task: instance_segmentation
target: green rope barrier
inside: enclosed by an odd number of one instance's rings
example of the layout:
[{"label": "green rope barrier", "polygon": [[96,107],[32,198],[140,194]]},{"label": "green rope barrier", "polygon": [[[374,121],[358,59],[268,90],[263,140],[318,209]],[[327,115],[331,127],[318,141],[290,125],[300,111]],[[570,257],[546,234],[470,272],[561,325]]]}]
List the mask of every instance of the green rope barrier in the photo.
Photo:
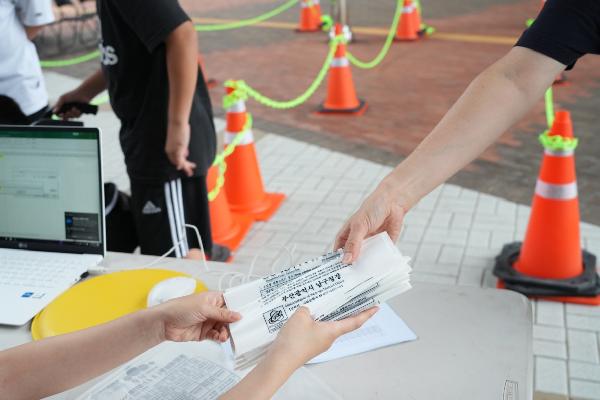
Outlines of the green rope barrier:
[{"label": "green rope barrier", "polygon": [[565,137],[558,135],[549,135],[549,131],[546,131],[539,136],[539,140],[545,149],[553,151],[568,151],[575,150],[578,144],[578,138]]},{"label": "green rope barrier", "polygon": [[394,38],[401,16],[403,5],[403,0],[397,0],[397,4],[395,13],[386,40],[379,53],[370,61],[362,61],[355,57],[351,52],[347,52],[347,58],[351,63],[359,68],[366,69],[373,68],[380,64],[387,54],[388,53]]},{"label": "green rope barrier", "polygon": [[[434,27],[429,25],[422,22],[419,28],[425,35],[432,35],[436,30]],[[414,0],[414,3],[417,9],[418,14],[422,19],[422,7],[420,1],[421,0]]]},{"label": "green rope barrier", "polygon": [[333,18],[329,15],[322,15],[321,18],[321,29],[326,32],[327,32],[333,27],[334,23]]},{"label": "green rope barrier", "polygon": [[552,86],[551,86],[546,90],[545,95],[545,108],[546,118],[548,126],[548,128],[551,128],[554,121],[555,114],[554,112],[553,93]]},{"label": "green rope barrier", "polygon": [[54,68],[70,66],[78,64],[95,59],[96,58],[100,57],[100,51],[97,50],[90,53],[79,56],[74,58],[62,60],[41,60],[40,65],[44,68]]},{"label": "green rope barrier", "polygon": [[107,103],[109,101],[109,97],[107,93],[104,93],[104,94],[97,96],[90,102],[90,104],[99,106],[100,105]]},{"label": "green rope barrier", "polygon": [[215,187],[208,194],[208,198],[209,202],[210,202],[214,201],[220,192],[220,191],[224,185],[225,180],[224,175],[227,169],[227,165],[225,161],[223,160],[219,165],[219,174],[216,181]]},{"label": "green rope barrier", "polygon": [[285,3],[261,15],[251,18],[244,20],[237,21],[228,23],[219,24],[203,25],[195,25],[195,30],[204,32],[209,31],[215,31],[236,29],[244,27],[258,23],[264,21],[273,17],[289,9],[298,3],[298,0],[290,0]]},{"label": "green rope barrier", "polygon": [[328,54],[317,76],[305,92],[293,99],[286,101],[278,101],[267,97],[251,87],[242,80],[234,81],[230,80],[225,82],[225,86],[235,90],[223,98],[223,108],[229,108],[237,101],[249,97],[266,106],[277,109],[287,109],[296,107],[308,100],[316,91],[326,76],[329,67],[334,57],[338,44],[345,41],[341,34],[330,41]]},{"label": "green rope barrier", "polygon": [[242,131],[236,134],[231,142],[227,145],[223,151],[216,156],[212,166],[219,166],[219,174],[215,186],[208,194],[209,201],[213,201],[218,195],[225,182],[224,175],[227,169],[226,158],[232,154],[236,147],[242,140],[244,136],[252,127],[253,119],[251,114],[247,112],[246,115],[246,120]]}]

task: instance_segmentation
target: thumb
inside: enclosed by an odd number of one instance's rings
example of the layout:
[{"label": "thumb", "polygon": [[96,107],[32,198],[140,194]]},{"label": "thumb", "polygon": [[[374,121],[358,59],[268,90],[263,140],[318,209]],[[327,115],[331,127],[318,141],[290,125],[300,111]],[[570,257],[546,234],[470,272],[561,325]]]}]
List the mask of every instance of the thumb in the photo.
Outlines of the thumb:
[{"label": "thumb", "polygon": [[228,323],[235,322],[242,318],[241,314],[237,313],[238,312],[231,311],[225,308],[210,306],[203,308],[202,313],[207,319],[211,319],[216,321]]},{"label": "thumb", "polygon": [[362,222],[352,222],[349,227],[349,231],[345,246],[344,247],[344,256],[342,261],[345,263],[350,263],[356,260],[360,252],[362,242],[368,232],[368,228],[366,224]]},{"label": "thumb", "polygon": [[58,113],[58,112],[64,103],[64,99],[62,95],[57,101],[54,106],[53,109],[53,111],[55,114]]},{"label": "thumb", "polygon": [[337,321],[333,322],[337,325],[337,335],[340,336],[347,333],[351,332],[359,328],[380,309],[377,307],[372,307],[354,316]]}]

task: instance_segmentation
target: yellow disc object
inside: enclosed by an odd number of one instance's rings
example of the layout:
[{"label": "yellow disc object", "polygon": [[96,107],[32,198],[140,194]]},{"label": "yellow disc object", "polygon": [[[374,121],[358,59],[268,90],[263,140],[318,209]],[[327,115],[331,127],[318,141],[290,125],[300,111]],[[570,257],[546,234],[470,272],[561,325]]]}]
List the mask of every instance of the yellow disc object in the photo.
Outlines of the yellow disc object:
[{"label": "yellow disc object", "polygon": [[[35,340],[67,333],[95,326],[115,319],[130,313],[146,308],[148,293],[157,283],[166,279],[182,276],[189,277],[185,274],[173,271],[153,269],[141,269],[117,272],[95,277],[75,285],[54,300],[34,318],[31,329],[33,339]],[[206,286],[199,280],[196,287],[196,292],[207,291]]]}]

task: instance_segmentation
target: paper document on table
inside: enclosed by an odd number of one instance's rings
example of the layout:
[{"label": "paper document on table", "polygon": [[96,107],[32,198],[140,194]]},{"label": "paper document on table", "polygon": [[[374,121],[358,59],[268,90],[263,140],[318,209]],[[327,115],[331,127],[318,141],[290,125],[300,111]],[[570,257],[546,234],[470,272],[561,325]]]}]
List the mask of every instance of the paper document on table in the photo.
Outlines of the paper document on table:
[{"label": "paper document on table", "polygon": [[219,345],[207,342],[199,343],[195,342],[181,343],[165,342],[126,364],[110,375],[78,398],[78,400],[177,400],[181,399],[210,400],[216,399],[239,381],[240,377],[231,371],[232,366],[227,367],[227,360]]},{"label": "paper document on table", "polygon": [[331,348],[308,362],[309,364],[329,361],[353,355],[362,353],[400,343],[416,340],[417,336],[392,309],[388,304],[382,304],[379,311],[359,329],[339,337],[333,344]]},{"label": "paper document on table", "polygon": [[230,325],[231,339],[237,368],[244,368],[257,362],[265,353],[268,346],[275,338],[279,330],[298,307],[306,305],[315,319],[320,321],[337,320],[351,316],[371,307],[379,304],[411,288],[409,281],[410,267],[408,263],[409,257],[403,257],[385,232],[364,241],[360,255],[352,265],[342,263],[343,254],[341,250],[332,252],[297,265],[270,276],[227,290],[224,295],[228,308],[240,312],[243,317],[240,321]]}]

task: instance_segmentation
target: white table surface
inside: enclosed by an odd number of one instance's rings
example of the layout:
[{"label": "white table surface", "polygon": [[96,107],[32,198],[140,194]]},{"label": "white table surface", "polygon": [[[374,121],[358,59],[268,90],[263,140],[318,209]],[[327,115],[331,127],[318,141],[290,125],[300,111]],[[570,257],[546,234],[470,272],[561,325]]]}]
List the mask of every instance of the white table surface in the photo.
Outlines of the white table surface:
[{"label": "white table surface", "polygon": [[[345,399],[462,399],[530,400],[532,396],[533,357],[532,352],[532,320],[530,304],[525,297],[510,291],[417,283],[412,290],[392,300],[389,304],[419,337],[417,341],[394,346],[347,358],[308,367]],[[210,270],[219,272],[206,273],[198,262],[170,259],[160,263],[160,268],[171,269],[187,273],[204,281],[209,288],[217,288],[221,271],[246,271],[248,267],[234,264],[209,263]],[[0,326],[0,350],[31,341],[29,326],[11,327]],[[103,264],[109,268],[128,269],[145,264],[153,258],[127,254],[109,253]],[[51,398],[55,399],[73,399],[91,385],[91,382]]]}]

